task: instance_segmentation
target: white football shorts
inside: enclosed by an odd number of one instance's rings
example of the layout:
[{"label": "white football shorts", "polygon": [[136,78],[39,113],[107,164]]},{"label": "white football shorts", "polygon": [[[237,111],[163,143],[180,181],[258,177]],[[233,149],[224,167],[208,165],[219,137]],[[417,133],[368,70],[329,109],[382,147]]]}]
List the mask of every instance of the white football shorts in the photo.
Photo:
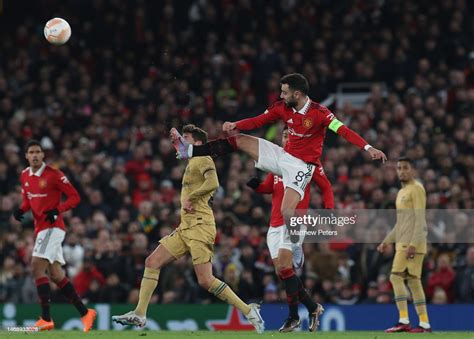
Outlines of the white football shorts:
[{"label": "white football shorts", "polygon": [[315,169],[315,165],[308,163],[289,154],[281,147],[273,143],[259,137],[259,158],[256,162],[255,167],[264,171],[273,173],[282,177],[284,187],[290,187],[299,193],[301,201],[303,199],[306,186],[310,183]]},{"label": "white football shorts", "polygon": [[57,227],[51,227],[53,228],[48,228],[39,232],[36,238],[32,256],[46,259],[52,264],[56,261],[60,263],[61,265],[65,265],[65,262],[63,254],[62,242],[64,241],[65,235],[65,231]]}]

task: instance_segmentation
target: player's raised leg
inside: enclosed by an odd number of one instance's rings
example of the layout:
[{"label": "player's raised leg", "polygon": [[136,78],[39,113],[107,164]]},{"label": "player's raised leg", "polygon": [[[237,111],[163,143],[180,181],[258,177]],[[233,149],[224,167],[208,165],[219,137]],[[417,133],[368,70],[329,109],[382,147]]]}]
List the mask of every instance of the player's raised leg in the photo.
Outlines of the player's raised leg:
[{"label": "player's raised leg", "polygon": [[[161,268],[174,260],[175,258],[166,247],[161,244],[145,259],[145,268],[141,282],[139,294],[139,300],[135,310],[126,313],[122,315],[118,315],[112,316],[112,321],[125,325],[132,325],[140,327],[145,326],[147,310],[149,303],[154,291],[158,284],[160,272]],[[162,240],[164,240],[172,236],[176,237],[175,232]]]},{"label": "player's raised leg", "polygon": [[[49,261],[43,258],[32,256],[32,273],[35,280],[38,295],[41,308],[41,315],[39,319],[34,325],[39,328],[40,331],[50,330],[54,329],[54,323],[51,317],[50,313],[51,293],[48,276],[46,272],[49,265]],[[40,232],[37,237],[37,243],[39,239],[41,239],[40,243],[42,243],[44,236],[43,232]]]},{"label": "player's raised leg", "polygon": [[221,300],[229,304],[234,306],[241,311],[255,328],[258,333],[263,333],[264,329],[264,322],[260,314],[260,305],[256,304],[247,304],[239,298],[231,288],[224,282],[216,278],[212,273],[212,265],[210,261],[206,263],[195,264],[194,267],[198,282],[201,287],[207,290]]},{"label": "player's raised leg", "polygon": [[51,279],[58,287],[68,302],[76,308],[80,314],[83,325],[83,331],[87,332],[91,329],[96,318],[97,312],[93,309],[88,309],[81,300],[73,286],[69,280],[66,276],[59,262],[55,261],[53,264],[49,265],[49,270]]},{"label": "player's raised leg", "polygon": [[202,145],[193,145],[185,141],[184,139],[175,128],[172,128],[170,133],[173,144],[177,152],[178,158],[183,159],[187,159],[198,156],[210,156],[214,158],[235,152],[235,151],[240,150],[250,155],[254,160],[258,161],[259,145],[258,138],[244,134],[239,134],[226,138],[214,140],[208,142]]}]

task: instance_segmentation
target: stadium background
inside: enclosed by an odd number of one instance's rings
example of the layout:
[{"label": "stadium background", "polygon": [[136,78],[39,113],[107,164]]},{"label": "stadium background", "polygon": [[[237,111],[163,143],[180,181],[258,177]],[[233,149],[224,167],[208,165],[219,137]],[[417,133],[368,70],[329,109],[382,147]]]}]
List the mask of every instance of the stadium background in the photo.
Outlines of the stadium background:
[{"label": "stadium background", "polygon": [[[12,220],[10,212],[20,203],[19,173],[26,166],[22,149],[28,139],[39,137],[47,154],[47,162],[62,169],[81,193],[82,203],[73,211],[65,214],[69,230],[64,246],[68,273],[82,297],[90,303],[136,303],[144,259],[160,237],[169,233],[179,223],[179,190],[184,164],[176,159],[166,131],[171,127],[193,122],[208,131],[211,138],[219,137],[221,122],[259,114],[279,97],[278,80],[284,73],[301,72],[310,80],[312,100],[324,101],[343,83],[369,83],[367,99],[359,106],[348,103],[331,107],[338,118],[386,153],[390,161],[385,166],[371,162],[363,152],[329,132],[322,161],[327,174],[333,184],[337,208],[392,208],[398,187],[394,160],[404,153],[413,158],[427,193],[428,208],[473,208],[474,21],[473,4],[468,1],[252,1],[248,0],[140,1],[41,1],[2,1],[0,29],[0,302],[20,304],[36,301],[36,290],[28,268],[33,242],[32,219],[19,224]],[[237,154],[216,161],[221,186],[213,200],[218,229],[214,269],[244,300],[274,303],[286,300],[273,271],[265,241],[271,199],[257,196],[244,186],[255,173],[252,160]],[[316,301],[341,305],[390,304],[396,314],[388,276],[392,257],[377,255],[374,244],[349,243],[343,244],[305,244],[306,264],[300,273]],[[423,280],[430,304],[474,303],[474,248],[472,244],[442,244],[444,234],[431,248],[425,264]],[[184,258],[164,269],[152,303],[215,303],[211,296],[198,288],[189,258]],[[47,44],[42,35],[43,24],[54,15],[67,19],[72,27],[72,37],[66,46],[57,47]],[[279,141],[279,126],[258,131],[256,135]],[[312,188],[311,207],[321,209],[321,198],[316,187]],[[53,301],[62,302],[61,296],[54,294]]]}]

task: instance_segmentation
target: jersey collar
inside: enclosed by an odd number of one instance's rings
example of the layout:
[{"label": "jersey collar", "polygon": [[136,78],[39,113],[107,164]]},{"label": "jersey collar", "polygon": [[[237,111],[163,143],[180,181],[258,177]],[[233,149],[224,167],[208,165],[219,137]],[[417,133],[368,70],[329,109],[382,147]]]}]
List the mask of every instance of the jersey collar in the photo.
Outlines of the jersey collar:
[{"label": "jersey collar", "polygon": [[299,110],[298,111],[293,108],[292,108],[294,113],[298,113],[304,115],[306,114],[310,105],[311,101],[312,100],[308,97],[307,96],[307,100],[304,106]]},{"label": "jersey collar", "polygon": [[34,176],[32,175],[39,177],[43,174],[44,170],[45,170],[46,164],[43,162],[41,167],[35,172],[37,173],[33,173],[31,167],[29,167],[29,176]]}]

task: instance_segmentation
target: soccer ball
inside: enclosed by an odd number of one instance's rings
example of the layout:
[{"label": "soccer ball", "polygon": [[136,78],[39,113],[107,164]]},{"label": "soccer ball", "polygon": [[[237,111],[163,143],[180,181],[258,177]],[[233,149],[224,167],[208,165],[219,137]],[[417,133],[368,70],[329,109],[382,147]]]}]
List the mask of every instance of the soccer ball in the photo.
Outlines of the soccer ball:
[{"label": "soccer ball", "polygon": [[62,45],[66,43],[69,39],[71,35],[71,30],[70,26],[67,21],[61,18],[53,18],[47,22],[44,28],[44,35],[47,41],[55,45]]}]

